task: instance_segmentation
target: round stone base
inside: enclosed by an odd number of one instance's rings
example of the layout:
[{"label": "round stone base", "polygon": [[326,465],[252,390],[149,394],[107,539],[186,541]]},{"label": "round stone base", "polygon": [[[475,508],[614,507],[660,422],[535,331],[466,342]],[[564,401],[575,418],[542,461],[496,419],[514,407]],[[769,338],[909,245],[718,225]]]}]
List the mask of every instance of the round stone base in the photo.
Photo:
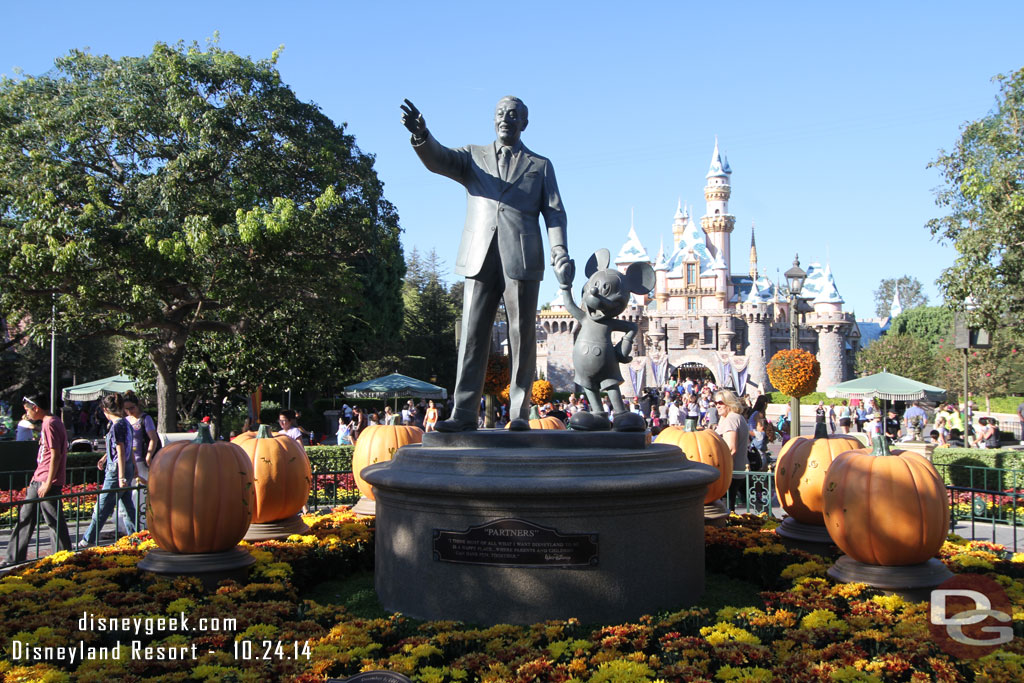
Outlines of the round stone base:
[{"label": "round stone base", "polygon": [[244,582],[248,574],[248,568],[257,560],[245,549],[237,546],[229,550],[215,553],[173,553],[157,548],[152,549],[138,564],[139,569],[167,576],[194,576],[200,578],[206,591],[214,591],[220,582],[227,579]]},{"label": "round stone base", "polygon": [[704,505],[704,521],[705,525],[717,527],[725,527],[729,515],[729,511],[724,500],[718,500],[713,503]]},{"label": "round stone base", "polygon": [[305,534],[309,532],[309,527],[302,521],[300,513],[283,519],[270,522],[251,524],[244,538],[245,541],[254,542],[268,540],[282,540],[293,534]]},{"label": "round stone base", "polygon": [[715,468],[686,459],[677,447],[666,444],[648,445],[645,433],[538,430],[519,432],[486,431],[424,434],[423,444],[401,447],[390,461],[367,466],[360,475],[373,486],[376,500],[375,585],[384,608],[424,620],[455,620],[478,624],[513,623],[522,624],[576,618],[585,623],[618,623],[696,603],[705,591],[703,501],[707,488],[720,474]]},{"label": "round stone base", "polygon": [[358,502],[349,510],[354,514],[361,516],[376,516],[376,501],[365,496],[361,496]]},{"label": "round stone base", "polygon": [[862,563],[843,554],[826,573],[839,582],[854,582],[865,583],[884,592],[896,594],[909,601],[925,601],[929,599],[931,590],[953,576],[940,560],[933,558],[924,563],[905,566],[881,566]]},{"label": "round stone base", "polygon": [[781,537],[783,545],[788,548],[801,550],[815,554],[824,555],[832,555],[837,551],[837,547],[824,526],[820,526],[803,523],[790,516],[784,518],[780,526],[776,528],[777,535]]}]

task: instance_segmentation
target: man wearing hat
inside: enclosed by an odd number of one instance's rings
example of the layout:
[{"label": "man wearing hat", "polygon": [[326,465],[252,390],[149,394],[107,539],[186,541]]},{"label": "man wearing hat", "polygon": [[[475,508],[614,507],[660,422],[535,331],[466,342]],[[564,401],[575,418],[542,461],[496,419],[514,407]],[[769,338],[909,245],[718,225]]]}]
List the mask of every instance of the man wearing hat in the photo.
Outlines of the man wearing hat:
[{"label": "man wearing hat", "polygon": [[55,550],[71,550],[72,544],[62,510],[61,499],[40,500],[34,503],[30,501],[60,494],[65,483],[68,439],[64,424],[39,404],[39,399],[24,397],[23,404],[27,418],[34,421],[42,421],[36,469],[26,490],[25,503],[21,505],[18,522],[13,531],[2,567],[26,561],[28,545],[34,532],[37,516],[37,505],[41,510],[42,516],[50,530]]}]

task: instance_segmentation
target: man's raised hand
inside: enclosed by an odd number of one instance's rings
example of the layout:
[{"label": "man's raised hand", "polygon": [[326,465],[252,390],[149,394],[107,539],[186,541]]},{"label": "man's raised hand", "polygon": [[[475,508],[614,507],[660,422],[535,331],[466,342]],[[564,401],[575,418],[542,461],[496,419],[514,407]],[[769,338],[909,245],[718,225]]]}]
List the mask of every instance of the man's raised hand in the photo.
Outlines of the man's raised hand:
[{"label": "man's raised hand", "polygon": [[405,99],[404,104],[399,106],[403,110],[402,119],[402,123],[415,137],[420,138],[424,137],[427,130],[425,122],[422,115],[417,108],[409,99]]}]

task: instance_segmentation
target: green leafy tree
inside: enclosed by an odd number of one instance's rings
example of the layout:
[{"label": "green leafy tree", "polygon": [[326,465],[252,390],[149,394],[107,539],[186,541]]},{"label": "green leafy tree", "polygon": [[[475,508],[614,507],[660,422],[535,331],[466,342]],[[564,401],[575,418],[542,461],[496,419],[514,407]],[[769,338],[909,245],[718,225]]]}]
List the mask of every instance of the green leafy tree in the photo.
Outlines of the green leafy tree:
[{"label": "green leafy tree", "polygon": [[[0,398],[15,406],[20,411],[22,397],[28,395],[50,396],[51,339],[49,333],[37,338],[31,338],[23,329],[15,332],[0,346]],[[117,345],[107,338],[69,338],[58,334],[56,358],[58,389],[80,382],[89,381],[119,373]]]},{"label": "green leafy tree", "polygon": [[[344,351],[337,362],[352,367],[377,353],[372,339],[396,335],[402,320],[401,278],[404,272],[396,211],[383,197],[371,156],[361,153],[352,136],[282,84],[275,59],[255,61],[212,46],[156,43],[150,55],[117,59],[76,51],[59,59],[47,75],[0,80],[0,314],[37,326],[48,326],[51,305],[56,304],[59,329],[139,340],[155,370],[160,429],[174,430],[179,370],[191,342],[215,332],[261,346],[249,369],[262,368],[273,351],[312,334],[329,333],[330,342],[310,342],[316,350]],[[221,370],[237,361],[225,355],[216,364]],[[286,371],[297,375],[298,364],[283,363]],[[306,328],[316,316],[331,317]]]},{"label": "green leafy tree", "polygon": [[1009,74],[994,77],[999,89],[994,107],[987,116],[963,126],[959,140],[950,151],[942,150],[930,167],[938,168],[945,183],[936,191],[936,203],[948,211],[947,215],[930,220],[927,225],[933,236],[954,246],[957,256],[952,266],[944,270],[938,282],[948,302],[956,302],[959,309],[970,297],[978,305],[972,314],[972,326],[996,329],[1005,325],[1024,333],[1024,170],[1024,68]]},{"label": "green leafy tree", "polygon": [[[1020,390],[1021,379],[1024,375],[1024,338],[1004,327],[993,334],[991,349],[968,349],[968,390],[972,396],[981,396],[985,398],[987,411],[992,397]],[[937,350],[937,370],[936,383],[944,388],[952,395],[963,399],[963,370],[964,350],[954,348],[952,337],[945,337]]]},{"label": "green leafy tree", "polygon": [[461,310],[461,305],[456,309],[450,290],[446,288],[442,275],[444,268],[434,249],[422,260],[414,249],[407,262],[407,273],[403,289],[405,312],[402,339],[404,354],[403,372],[415,377],[428,380],[433,376],[441,386],[454,387],[457,361],[457,351],[454,334],[456,317]]},{"label": "green leafy tree", "polygon": [[928,304],[928,297],[922,293],[923,287],[920,281],[911,276],[905,275],[898,278],[883,279],[874,293],[874,297],[876,304],[876,316],[885,317],[889,316],[895,293],[899,292],[900,302],[904,311]]},{"label": "green leafy tree", "polygon": [[910,335],[889,333],[859,351],[856,357],[856,368],[858,376],[868,375],[884,371],[930,384],[934,381],[935,365],[935,357],[925,340]]},{"label": "green leafy tree", "polygon": [[935,351],[940,343],[951,336],[953,332],[953,312],[949,308],[937,306],[920,306],[904,312],[891,321],[887,334],[894,335],[909,335],[927,343],[931,350]]}]

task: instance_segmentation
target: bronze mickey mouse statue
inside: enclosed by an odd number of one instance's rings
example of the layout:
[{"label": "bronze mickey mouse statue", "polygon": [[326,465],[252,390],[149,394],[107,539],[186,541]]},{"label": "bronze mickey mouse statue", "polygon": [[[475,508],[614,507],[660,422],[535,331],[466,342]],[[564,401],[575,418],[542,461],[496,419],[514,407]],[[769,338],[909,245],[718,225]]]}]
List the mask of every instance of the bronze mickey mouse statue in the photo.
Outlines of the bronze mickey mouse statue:
[{"label": "bronze mickey mouse statue", "polygon": [[[566,308],[580,324],[580,331],[574,343],[573,356],[575,380],[585,391],[592,412],[578,412],[569,419],[569,428],[584,431],[599,431],[613,428],[617,431],[646,431],[644,418],[628,411],[623,402],[619,386],[623,381],[618,364],[632,361],[629,354],[638,328],[635,323],[615,318],[627,308],[630,293],[646,294],[655,287],[655,273],[648,263],[632,263],[624,274],[609,266],[611,253],[606,249],[599,249],[588,260],[585,270],[588,280],[582,289],[581,308],[573,301],[571,290],[575,266],[571,260],[564,268],[556,270]],[[598,412],[601,391],[606,392],[613,409],[613,423],[604,412]],[[612,344],[612,331],[626,332],[617,344]]]}]

